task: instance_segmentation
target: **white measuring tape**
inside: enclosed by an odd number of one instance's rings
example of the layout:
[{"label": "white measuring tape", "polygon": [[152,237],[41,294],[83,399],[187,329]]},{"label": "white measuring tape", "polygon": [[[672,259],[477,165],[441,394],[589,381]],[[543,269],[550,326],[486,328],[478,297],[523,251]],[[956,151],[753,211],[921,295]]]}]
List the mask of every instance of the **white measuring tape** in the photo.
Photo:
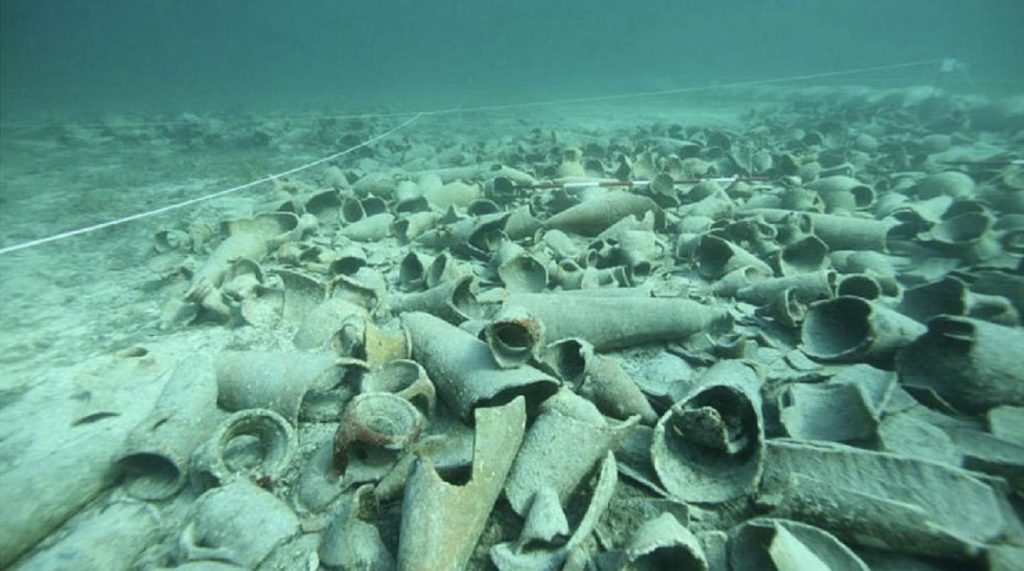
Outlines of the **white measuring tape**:
[{"label": "white measuring tape", "polygon": [[0,255],[6,254],[111,227],[175,210],[251,188],[264,183],[309,169],[368,146],[397,132],[424,116],[436,116],[460,113],[492,111],[521,108],[609,101],[645,97],[650,97],[800,81],[939,64],[944,63],[945,59],[932,59],[920,61],[852,69],[769,79],[737,81],[731,83],[607,95],[468,107],[463,106],[427,111],[355,115],[328,117],[323,119],[357,118],[410,117],[406,121],[391,129],[364,142],[341,151],[281,172],[234,187],[140,213],[18,244],[0,249]]},{"label": "white measuring tape", "polygon": [[419,119],[421,115],[417,114],[397,126],[362,143],[325,157],[304,164],[291,169],[224,190],[183,201],[156,209],[139,213],[94,225],[30,241],[0,249],[0,255],[95,231],[171,211],[240,191],[314,167],[370,145],[389,136]]}]

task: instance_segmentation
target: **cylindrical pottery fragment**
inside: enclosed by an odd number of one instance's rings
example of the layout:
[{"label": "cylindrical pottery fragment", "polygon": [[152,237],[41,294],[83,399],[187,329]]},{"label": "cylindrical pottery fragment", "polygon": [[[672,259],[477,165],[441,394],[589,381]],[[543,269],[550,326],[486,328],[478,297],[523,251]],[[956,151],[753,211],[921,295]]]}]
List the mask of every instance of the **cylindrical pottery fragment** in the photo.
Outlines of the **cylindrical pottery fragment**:
[{"label": "cylindrical pottery fragment", "polygon": [[502,369],[498,367],[487,344],[467,333],[431,315],[418,312],[409,312],[402,315],[402,323],[409,332],[414,359],[421,363],[435,382],[438,394],[451,410],[465,420],[472,418],[473,410],[479,406],[489,406],[495,403],[505,402],[519,395],[524,395],[531,409],[557,390],[559,381],[527,365],[512,369]]},{"label": "cylindrical pottery fragment", "polygon": [[317,278],[301,272],[284,269],[280,269],[276,272],[284,287],[284,303],[281,312],[281,320],[285,326],[297,325],[309,315],[316,305],[324,301],[326,294],[326,286]]},{"label": "cylindrical pottery fragment", "polygon": [[[832,214],[802,213],[812,221],[813,233],[829,247],[830,251],[843,250],[866,250],[882,252],[888,252],[890,235],[894,229],[899,226],[899,222],[893,219],[879,220],[864,217],[844,216]],[[753,215],[760,215],[770,222],[779,223],[787,219],[792,213],[782,209],[754,209],[747,211]]]},{"label": "cylindrical pottery fragment", "polygon": [[337,218],[342,202],[338,192],[335,190],[326,190],[313,195],[306,200],[304,208],[306,213],[311,214],[324,223],[332,222]]},{"label": "cylindrical pottery fragment", "polygon": [[526,252],[502,262],[497,269],[497,274],[509,292],[541,292],[547,288],[548,274],[545,265],[533,256]]},{"label": "cylindrical pottery fragment", "polygon": [[780,206],[785,209],[793,211],[823,212],[826,207],[821,195],[817,192],[808,188],[801,188],[795,187],[788,189],[782,193]]},{"label": "cylindrical pottery fragment", "polygon": [[606,415],[621,420],[626,420],[633,416],[639,416],[644,424],[653,425],[657,420],[657,415],[646,397],[624,369],[616,362],[606,356],[594,356],[587,368],[586,377],[577,389],[580,395],[589,399]]},{"label": "cylindrical pottery fragment", "polygon": [[436,222],[437,214],[433,212],[413,212],[405,215],[395,220],[392,226],[393,233],[401,244],[408,244],[432,228]]},{"label": "cylindrical pottery fragment", "polygon": [[[34,435],[44,446],[30,445],[33,430],[55,424],[48,414],[21,430],[4,422],[5,450],[16,454],[13,460],[7,455],[0,482],[0,567],[8,567],[19,557],[88,505],[106,489],[115,483],[111,468],[123,454],[126,439],[133,427],[143,419],[145,411],[133,411],[130,406],[99,407],[84,403],[90,414],[72,419],[63,411],[60,418],[72,420],[72,425],[61,427],[59,432],[41,441]],[[130,396],[148,400],[156,396],[142,386],[124,383],[135,391]],[[132,368],[125,377],[113,377],[124,372],[111,372],[112,379],[137,380],[144,369]]]},{"label": "cylindrical pottery fragment", "polygon": [[265,244],[265,249],[272,250],[282,243],[295,238],[301,229],[300,219],[295,214],[287,212],[264,212],[254,217],[225,222],[221,226],[221,231],[231,236],[242,234],[253,236]]},{"label": "cylindrical pottery fragment", "polygon": [[471,269],[458,261],[453,257],[446,253],[442,253],[435,257],[427,269],[425,277],[427,288],[433,288],[451,282],[457,281],[466,276],[472,275]]},{"label": "cylindrical pottery fragment", "polygon": [[429,456],[417,461],[406,483],[403,499],[403,515],[399,532],[398,569],[410,571],[434,571],[440,569],[463,569],[468,562],[498,498],[523,440],[526,420],[526,406],[523,398],[516,397],[506,404],[490,407],[481,407],[475,411],[475,436],[472,468],[469,482],[460,485],[449,483],[441,478]]},{"label": "cylindrical pottery fragment", "polygon": [[781,274],[787,276],[819,271],[828,265],[828,246],[815,236],[810,235],[788,242],[778,253],[775,261]]},{"label": "cylindrical pottery fragment", "polygon": [[847,542],[891,551],[962,560],[974,557],[988,544],[1005,532],[1006,523],[999,507],[1001,493],[968,471],[943,464],[831,443],[777,438],[767,442],[765,469],[761,484],[759,501],[773,509],[773,516],[790,518],[818,526]]},{"label": "cylindrical pottery fragment", "polygon": [[609,191],[571,207],[545,220],[544,227],[552,229],[556,229],[585,236],[595,236],[623,218],[633,215],[641,217],[650,210],[660,214],[660,209],[654,201],[649,198],[625,192]]},{"label": "cylindrical pottery fragment", "polygon": [[943,220],[927,232],[919,234],[918,238],[936,247],[946,253],[975,263],[987,260],[999,255],[1002,249],[997,237],[991,230],[994,219],[989,213],[968,211],[950,217]]},{"label": "cylindrical pottery fragment", "polygon": [[387,292],[387,283],[380,271],[374,268],[364,267],[358,270],[355,275],[336,275],[330,283],[331,296],[350,301],[368,310],[372,313],[379,307]]},{"label": "cylindrical pottery fragment", "polygon": [[154,236],[154,248],[159,253],[164,253],[172,251],[188,251],[191,247],[192,243],[190,235],[187,232],[179,230],[163,230],[157,232]]},{"label": "cylindrical pottery fragment", "polygon": [[882,252],[888,252],[890,234],[897,225],[893,220],[878,220],[821,214],[811,215],[815,235],[821,239],[832,250],[870,250]]},{"label": "cylindrical pottery fragment", "polygon": [[739,361],[721,361],[710,368],[699,379],[697,388],[687,397],[677,403],[662,416],[655,428],[651,451],[654,467],[661,482],[672,495],[687,502],[721,503],[754,491],[761,476],[764,451],[764,427],[761,413],[760,380],[750,367]]},{"label": "cylindrical pottery fragment", "polygon": [[929,387],[955,406],[969,412],[982,412],[1000,405],[1024,405],[1024,370],[1019,362],[1024,346],[1024,334],[1019,327],[1006,327],[966,317],[941,315],[929,320],[926,333],[901,352],[897,358],[897,369],[904,384]]},{"label": "cylindrical pottery fragment", "polygon": [[367,259],[366,254],[363,248],[354,244],[350,244],[336,252],[334,259],[329,265],[328,269],[331,275],[345,275],[352,276],[356,274],[359,270],[367,265]]},{"label": "cylindrical pottery fragment", "polygon": [[922,324],[896,311],[857,297],[845,296],[813,303],[809,308],[801,330],[801,349],[810,357],[826,362],[862,362],[890,365],[895,352],[908,345],[924,333],[927,328]]},{"label": "cylindrical pottery fragment", "polygon": [[200,303],[209,295],[221,285],[225,276],[229,271],[234,260],[244,258],[258,261],[263,259],[268,251],[267,242],[261,237],[255,234],[247,233],[238,233],[230,236],[217,247],[193,276],[184,297],[188,301]]},{"label": "cylindrical pottery fragment", "polygon": [[770,518],[755,518],[742,524],[732,531],[729,549],[729,559],[735,569],[776,569],[780,571],[823,570],[844,571],[869,571],[868,566],[851,550],[830,533],[817,527],[790,520]]},{"label": "cylindrical pottery fragment", "polygon": [[525,310],[513,307],[505,307],[484,329],[484,339],[488,345],[498,366],[502,368],[515,368],[526,364],[536,356],[539,348],[544,340],[544,332],[542,324]]},{"label": "cylindrical pottery fragment", "polygon": [[[533,532],[546,527],[549,531],[555,529],[551,522],[535,522],[544,513],[551,513],[542,509],[538,512],[530,511],[526,517],[533,519],[526,522],[519,540],[495,545],[490,550],[491,560],[500,571],[511,571],[519,569],[563,569],[569,571],[581,571],[586,568],[589,550],[584,548],[584,542],[593,532],[608,508],[617,485],[617,464],[614,453],[608,452],[593,477],[589,479],[592,484],[580,491],[581,499],[587,502],[586,509],[569,538],[562,543],[545,549],[545,541],[541,540],[535,543],[540,549],[524,549],[538,534]],[[556,508],[561,512],[561,506],[549,499],[553,494],[541,491],[537,496],[544,503],[542,507]]]},{"label": "cylindrical pottery fragment", "polygon": [[762,306],[758,307],[756,311],[757,315],[770,318],[786,327],[797,328],[806,316],[806,306],[798,299],[794,289],[785,289],[772,294]]},{"label": "cylindrical pottery fragment", "polygon": [[334,466],[334,435],[329,435],[319,443],[316,449],[309,457],[306,463],[301,470],[294,494],[295,502],[300,511],[319,513],[323,512],[342,492],[338,474]]},{"label": "cylindrical pottery fragment", "polygon": [[883,294],[882,287],[878,280],[868,274],[859,273],[844,275],[839,281],[836,291],[837,296],[851,296],[871,301],[878,300]]},{"label": "cylindrical pottery fragment", "polygon": [[[418,439],[424,423],[423,415],[407,400],[395,394],[386,392],[362,393],[351,400],[345,410],[335,436],[334,449],[335,466],[339,473],[344,474],[347,482],[360,481],[377,467],[385,469],[394,463],[400,453]],[[349,468],[358,463],[359,473],[349,473]]]},{"label": "cylindrical pottery fragment", "polygon": [[485,313],[485,307],[477,301],[478,283],[474,276],[465,276],[458,279],[444,282],[425,291],[398,296],[393,296],[390,302],[390,308],[396,314],[400,314],[419,311],[428,313],[455,325],[467,320],[483,318]]},{"label": "cylindrical pottery fragment", "polygon": [[343,379],[343,367],[336,357],[319,354],[272,351],[226,351],[217,356],[214,362],[217,375],[218,403],[224,410],[237,411],[252,408],[267,408],[273,410],[295,425],[306,394],[312,390],[326,390],[336,387]]},{"label": "cylindrical pottery fragment", "polygon": [[557,261],[564,259],[575,259],[581,254],[582,249],[571,237],[561,230],[550,229],[544,231],[540,240],[544,247],[551,257]]},{"label": "cylindrical pottery fragment", "polygon": [[534,236],[543,226],[540,220],[537,219],[529,205],[524,205],[512,210],[504,221],[503,230],[506,236],[512,240],[517,241]]},{"label": "cylindrical pottery fragment", "polygon": [[929,199],[938,196],[949,196],[955,198],[966,198],[973,197],[975,193],[975,183],[973,179],[964,173],[953,171],[947,171],[926,176],[918,182],[915,188],[918,198]]},{"label": "cylindrical pottery fragment", "polygon": [[297,438],[294,429],[284,418],[270,410],[253,408],[237,412],[225,419],[209,439],[192,457],[193,478],[204,489],[240,479],[249,479],[271,487],[290,466],[297,447]]},{"label": "cylindrical pottery fragment", "polygon": [[793,383],[783,388],[779,395],[778,404],[780,423],[790,437],[801,439],[840,442],[866,442],[876,434],[879,423],[879,412],[871,401],[865,389],[854,383],[825,383],[821,384]]},{"label": "cylindrical pottery fragment", "polygon": [[623,570],[636,571],[647,570],[708,571],[708,563],[699,540],[670,513],[666,512],[643,523],[633,534],[625,548],[626,564]]},{"label": "cylindrical pottery fragment", "polygon": [[301,323],[293,339],[293,343],[298,350],[306,351],[328,350],[335,355],[351,355],[357,344],[362,338],[368,314],[365,308],[340,298],[332,297],[322,302],[309,312]]},{"label": "cylindrical pottery fragment", "polygon": [[341,204],[339,213],[341,221],[345,224],[353,224],[365,218],[365,214],[361,202],[356,198],[351,196],[343,199]]},{"label": "cylindrical pottery fragment", "polygon": [[385,392],[392,393],[411,402],[428,418],[432,416],[436,405],[436,390],[425,369],[418,363],[409,359],[395,359],[385,363],[365,377],[363,381],[363,392]]},{"label": "cylindrical pottery fragment", "polygon": [[161,500],[176,494],[186,482],[189,460],[194,450],[208,438],[222,416],[217,409],[217,385],[213,364],[209,358],[198,358],[185,361],[174,371],[148,417],[129,434],[124,450],[114,469],[123,475],[125,490],[134,497],[146,500]]},{"label": "cylindrical pottery fragment", "polygon": [[399,265],[399,270],[398,283],[399,289],[405,292],[417,291],[426,288],[426,277],[427,269],[433,259],[422,255],[414,251],[410,251],[407,255],[403,257]]},{"label": "cylindrical pottery fragment", "polygon": [[321,564],[337,568],[348,569],[390,570],[394,568],[394,557],[387,549],[376,526],[364,519],[363,511],[372,511],[371,502],[373,501],[372,486],[367,485],[359,488],[348,498],[337,512],[321,537],[318,553]]},{"label": "cylindrical pottery fragment", "polygon": [[726,309],[680,298],[656,298],[641,296],[619,296],[596,294],[592,296],[579,296],[564,293],[519,294],[510,295],[506,303],[510,306],[521,307],[542,322],[546,338],[555,340],[577,337],[587,340],[598,350],[628,347],[648,343],[683,339],[695,333],[729,325]]},{"label": "cylindrical pottery fragment", "polygon": [[252,570],[263,561],[278,544],[299,533],[299,520],[286,504],[269,492],[244,479],[239,479],[225,486],[212,489],[200,496],[180,537],[179,544],[180,556],[185,562],[211,560],[233,564]]},{"label": "cylindrical pottery fragment", "polygon": [[747,286],[739,290],[736,294],[737,299],[750,303],[760,305],[769,304],[781,291],[790,290],[797,300],[804,303],[830,298],[834,295],[836,286],[836,275],[835,271],[827,270],[768,279]]},{"label": "cylindrical pottery fragment", "polygon": [[584,478],[590,474],[610,450],[616,448],[628,435],[639,419],[635,416],[624,422],[608,422],[589,401],[565,389],[540,405],[540,414],[528,430],[505,485],[505,494],[515,512],[525,516],[537,493],[546,488],[553,490],[561,505],[565,506]]},{"label": "cylindrical pottery fragment", "polygon": [[753,267],[768,275],[774,274],[769,265],[760,259],[739,246],[717,236],[709,234],[702,238],[695,254],[699,271],[705,278],[719,278],[741,267]]},{"label": "cylindrical pottery fragment", "polygon": [[466,207],[480,196],[481,192],[481,186],[476,184],[471,185],[460,181],[452,181],[440,187],[433,187],[424,189],[423,195],[434,207],[442,209],[452,206]]},{"label": "cylindrical pottery fragment", "polygon": [[392,225],[394,221],[394,216],[386,212],[364,218],[356,222],[349,223],[338,231],[338,235],[357,241],[374,241],[384,239],[392,234]]},{"label": "cylindrical pottery fragment", "polygon": [[843,210],[851,212],[856,210],[867,209],[875,202],[875,192],[870,187],[852,177],[842,176],[831,176],[822,178],[808,184],[807,187],[818,192],[825,204],[828,212]]},{"label": "cylindrical pottery fragment", "polygon": [[711,287],[711,292],[717,296],[722,297],[735,297],[740,290],[747,289],[759,283],[768,280],[772,277],[772,273],[767,273],[761,268],[753,266],[743,266],[730,272],[714,282]]},{"label": "cylindrical pottery fragment", "polygon": [[160,529],[160,513],[149,503],[121,500],[97,509],[87,517],[76,520],[67,532],[54,543],[14,565],[12,571],[79,569],[87,570],[126,571],[136,568],[135,561],[144,549],[158,541]]},{"label": "cylindrical pottery fragment", "polygon": [[594,357],[594,350],[592,345],[583,339],[575,338],[568,338],[554,342],[545,347],[541,359],[563,382],[575,387],[582,383]]}]

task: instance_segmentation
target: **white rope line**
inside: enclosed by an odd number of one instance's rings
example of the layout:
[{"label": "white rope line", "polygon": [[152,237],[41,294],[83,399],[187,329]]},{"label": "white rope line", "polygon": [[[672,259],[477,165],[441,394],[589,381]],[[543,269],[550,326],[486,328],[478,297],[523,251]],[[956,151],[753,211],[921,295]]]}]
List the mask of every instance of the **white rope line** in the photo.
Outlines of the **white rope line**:
[{"label": "white rope line", "polygon": [[18,244],[0,249],[0,255],[2,255],[67,238],[100,230],[106,228],[164,213],[240,191],[317,166],[372,144],[389,136],[419,119],[421,115],[417,114],[395,127],[364,142],[341,151],[330,155],[281,172],[234,187],[183,201],[159,208],[142,212],[113,220],[81,228]]},{"label": "white rope line", "polygon": [[518,103],[488,105],[423,112],[424,115],[440,115],[458,112],[488,111],[527,107],[596,102],[687,93],[723,89],[727,89],[825,78],[871,72],[929,65],[941,63],[944,59],[933,59],[921,61],[872,67],[856,68],[847,70],[790,76],[771,79],[749,80],[720,84],[684,87],[659,90],[553,100]]},{"label": "white rope line", "polygon": [[[650,97],[783,83],[861,74],[866,73],[940,64],[946,60],[939,58],[928,60],[859,68],[828,72],[790,76],[779,78],[744,80],[729,83],[679,87],[660,90],[632,92],[605,95],[483,105],[474,107],[463,106],[441,109],[400,112],[372,113],[361,113],[341,115],[317,115],[306,118],[294,117],[289,119],[296,120],[337,120],[410,117],[414,115],[433,116],[467,112],[486,111],[619,100],[646,97]],[[131,122],[114,124],[98,123],[70,124],[79,127],[146,127],[185,124],[185,121],[177,120],[165,122]],[[28,128],[44,124],[0,124],[0,128]],[[238,121],[224,121],[230,123],[241,124],[259,122],[261,119],[247,119]]]},{"label": "white rope line", "polygon": [[411,117],[397,126],[360,144],[291,169],[227,189],[136,214],[22,243],[0,249],[2,255],[67,238],[92,232],[171,211],[243,190],[314,167],[374,143],[409,125],[423,116],[438,116],[458,113],[502,110],[520,108],[607,101],[695,92],[702,91],[782,83],[913,67],[942,63],[944,59],[933,59],[922,61],[791,76],[781,78],[739,81],[730,83],[586,97],[567,98],[541,101],[485,105],[473,107],[460,106],[444,109],[403,113],[369,114],[336,117],[364,118]]}]

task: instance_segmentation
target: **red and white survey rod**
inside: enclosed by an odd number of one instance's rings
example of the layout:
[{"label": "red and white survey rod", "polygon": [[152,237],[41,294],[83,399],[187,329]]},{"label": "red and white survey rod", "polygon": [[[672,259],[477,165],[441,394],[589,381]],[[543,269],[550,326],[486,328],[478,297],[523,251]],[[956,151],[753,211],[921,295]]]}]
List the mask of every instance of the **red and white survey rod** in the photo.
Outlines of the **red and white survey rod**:
[{"label": "red and white survey rod", "polygon": [[[596,187],[623,187],[642,188],[651,185],[652,180],[615,180],[609,181],[602,181],[542,182],[529,185],[521,185],[516,188],[533,190],[552,189],[579,190]],[[763,181],[771,180],[767,177],[736,177],[719,177],[676,179],[671,182],[675,184],[698,184],[702,182],[715,182],[721,184],[731,184],[736,182]]]}]

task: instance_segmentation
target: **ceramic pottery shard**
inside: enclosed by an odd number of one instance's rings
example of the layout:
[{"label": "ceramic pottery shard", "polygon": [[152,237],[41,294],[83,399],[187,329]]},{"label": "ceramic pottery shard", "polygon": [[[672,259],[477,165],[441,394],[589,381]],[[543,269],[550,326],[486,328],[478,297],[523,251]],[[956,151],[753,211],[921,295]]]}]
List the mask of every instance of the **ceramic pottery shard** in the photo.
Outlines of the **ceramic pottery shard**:
[{"label": "ceramic pottery shard", "polygon": [[319,513],[325,510],[342,492],[337,474],[334,468],[334,440],[333,435],[328,435],[319,444],[300,471],[299,480],[296,487],[295,502],[300,512],[307,512]]},{"label": "ceramic pottery shard", "polygon": [[966,411],[982,412],[999,405],[1024,405],[1024,369],[1020,365],[1021,352],[1024,348],[1024,332],[1019,328],[1011,328],[965,317],[939,316],[929,321],[927,333],[899,354],[897,361],[897,369],[903,384],[931,388],[953,405]]},{"label": "ceramic pottery shard", "polygon": [[446,281],[423,292],[408,294],[395,298],[390,301],[391,310],[397,314],[418,311],[425,312],[440,318],[454,325],[470,319],[478,319],[484,317],[484,307],[477,299],[479,286],[477,280],[471,276],[467,276],[460,278]]},{"label": "ceramic pottery shard", "polygon": [[867,394],[857,385],[850,383],[814,385],[795,383],[786,387],[779,397],[779,405],[781,421],[789,436],[800,439],[844,442],[867,439],[876,433],[879,421],[878,412],[872,405]]},{"label": "ceramic pottery shard", "polygon": [[276,272],[282,281],[284,288],[284,302],[281,319],[285,327],[301,326],[303,322],[324,300],[326,296],[326,286],[316,278],[299,272],[281,269]]},{"label": "ceramic pottery shard", "polygon": [[960,459],[953,441],[943,430],[912,412],[903,412],[895,414],[887,415],[880,425],[878,431],[880,450],[909,458],[915,458],[955,466],[960,464]]},{"label": "ceramic pottery shard", "polygon": [[830,533],[813,526],[785,519],[755,518],[742,524],[732,531],[729,547],[729,559],[734,569],[756,569],[784,571],[869,571],[868,567],[857,555]]},{"label": "ceramic pottery shard", "polygon": [[[335,466],[339,473],[345,474],[347,482],[377,480],[386,472],[405,448],[416,441],[423,427],[424,419],[420,412],[407,400],[395,394],[384,392],[362,393],[349,402],[338,428],[335,439]],[[353,469],[349,474],[350,464]]]},{"label": "ceramic pottery shard", "polygon": [[489,515],[502,490],[505,480],[523,440],[526,417],[525,399],[518,397],[503,406],[483,407],[476,410],[476,433],[472,471],[469,481],[462,485],[451,484],[441,478],[429,457],[420,457],[406,483],[400,531],[398,561],[398,569],[432,571],[464,568],[473,552]]},{"label": "ceramic pottery shard", "polygon": [[262,480],[273,483],[289,468],[298,445],[295,431],[285,419],[273,411],[262,409],[247,409],[235,413],[224,420],[210,438],[192,457],[193,476],[203,489],[235,480],[239,474],[255,480]]},{"label": "ceramic pottery shard", "polygon": [[285,212],[262,213],[255,218],[226,222],[222,226],[222,231],[229,236],[214,250],[201,267],[193,276],[185,296],[186,300],[199,303],[220,286],[233,261],[240,258],[247,258],[258,262],[264,258],[271,249],[295,236],[299,226],[299,219],[294,214]]},{"label": "ceramic pottery shard", "polygon": [[910,344],[928,329],[922,324],[893,310],[857,297],[843,296],[810,305],[801,329],[801,348],[809,357],[827,362],[860,362],[890,364],[896,351]]},{"label": "ceramic pottery shard", "polygon": [[134,562],[142,551],[158,541],[161,521],[157,509],[148,503],[132,501],[119,501],[97,510],[86,519],[77,521],[66,534],[54,544],[19,562],[13,569],[29,570],[33,569],[44,570],[68,569],[71,561],[73,569],[92,569],[108,571],[128,571],[135,568]]},{"label": "ceramic pottery shard", "polygon": [[240,479],[228,485],[212,489],[201,496],[197,500],[192,514],[181,535],[179,543],[182,558],[186,561],[197,561],[210,560],[233,564],[250,569],[254,568],[269,555],[276,546],[299,532],[299,520],[292,511],[282,500],[244,479]]},{"label": "ceramic pottery shard", "polygon": [[969,197],[975,195],[975,182],[966,174],[954,171],[947,171],[929,175],[918,181],[915,189],[919,198],[928,199],[940,196],[949,196],[955,198]]},{"label": "ceramic pottery shard", "polygon": [[681,340],[693,334],[710,328],[728,325],[728,313],[723,309],[679,298],[657,298],[606,294],[582,295],[555,293],[551,294],[514,294],[509,296],[507,305],[521,307],[542,322],[547,339],[558,340],[575,337],[589,341],[597,351],[628,347],[648,343]]},{"label": "ceramic pottery shard", "polygon": [[867,208],[873,204],[875,199],[875,192],[865,184],[851,177],[843,176],[831,176],[819,179],[806,185],[810,189],[816,191],[824,201],[829,211],[840,210],[852,211]]},{"label": "ceramic pottery shard", "polygon": [[592,533],[609,506],[618,481],[617,464],[613,453],[608,451],[596,475],[596,481],[588,495],[590,501],[571,537],[562,545],[555,547],[543,546],[539,547],[527,545],[522,542],[496,544],[490,551],[491,560],[500,571],[514,571],[525,570],[554,571],[560,569],[582,569],[582,566],[574,566],[566,562],[575,556],[586,556],[583,543]]},{"label": "ceramic pottery shard", "polygon": [[545,220],[543,225],[547,228],[556,229],[585,236],[595,236],[623,218],[633,215],[642,218],[646,212],[653,211],[659,215],[660,209],[656,203],[649,198],[625,192],[613,192],[605,193],[569,208]]},{"label": "ceramic pottery shard", "polygon": [[794,296],[799,302],[807,303],[832,297],[836,287],[837,274],[833,271],[817,271],[809,273],[805,273],[769,279],[745,286],[736,292],[736,297],[743,301],[754,304],[769,304],[780,292],[791,290]]},{"label": "ceramic pottery shard", "polygon": [[303,351],[313,351],[329,349],[334,353],[351,355],[357,340],[362,338],[368,313],[365,308],[340,298],[330,298],[320,303],[306,315],[292,341],[296,348]]},{"label": "ceramic pottery shard", "polygon": [[944,465],[834,444],[816,443],[779,439],[768,443],[760,500],[777,508],[775,514],[817,525],[852,543],[900,552],[945,557],[964,558],[976,554],[984,545],[1000,536],[1004,529],[997,493],[970,473]]},{"label": "ceramic pottery shard", "polygon": [[375,370],[362,381],[362,392],[383,392],[392,393],[411,402],[427,417],[433,416],[436,403],[436,391],[433,383],[422,366],[417,362],[407,359],[395,359],[385,363]]},{"label": "ceramic pottery shard", "polygon": [[344,569],[370,569],[380,571],[388,571],[394,568],[394,557],[387,549],[376,526],[362,519],[362,512],[367,509],[363,504],[372,498],[372,486],[363,486],[348,498],[337,512],[322,536],[318,554],[321,564]]},{"label": "ceramic pottery shard", "polygon": [[325,390],[333,388],[342,381],[344,374],[342,363],[332,356],[296,352],[250,351],[239,352],[227,351],[219,355],[215,360],[219,392],[218,403],[225,410],[234,411],[252,408],[268,408],[280,414],[294,425],[297,421],[306,393],[312,390]]},{"label": "ceramic pottery shard", "polygon": [[523,309],[505,307],[497,317],[484,328],[484,338],[490,348],[495,361],[501,368],[514,368],[526,364],[531,360],[536,357],[538,349],[544,338],[543,328],[540,322]]},{"label": "ceramic pottery shard", "polygon": [[719,278],[733,271],[743,267],[754,267],[763,275],[771,276],[773,272],[770,266],[756,256],[741,247],[714,235],[708,234],[702,238],[695,253],[699,270],[702,276],[709,278]]},{"label": "ceramic pottery shard", "polygon": [[357,241],[377,241],[386,238],[392,234],[392,226],[394,222],[394,216],[389,213],[383,213],[374,215],[346,225],[338,231],[338,235]]},{"label": "ceramic pottery shard", "polygon": [[220,416],[217,410],[217,384],[212,363],[209,358],[188,359],[176,368],[149,415],[128,436],[124,450],[114,468],[124,474],[124,487],[131,496],[147,500],[159,500],[171,497],[185,484],[189,458],[194,450],[210,436]]},{"label": "ceramic pottery shard", "polygon": [[990,432],[997,437],[1010,442],[1024,443],[1024,407],[1004,406],[998,406],[988,411],[987,415],[988,427]]},{"label": "ceramic pottery shard", "polygon": [[673,569],[680,571],[707,571],[708,564],[699,540],[670,513],[665,512],[656,518],[648,521],[636,530],[625,549],[627,564],[624,569],[632,571],[637,570],[662,569],[667,564]]},{"label": "ceramic pottery shard", "polygon": [[657,422],[658,416],[641,390],[629,375],[616,361],[604,356],[594,356],[587,368],[586,378],[578,388],[578,393],[594,402],[601,411],[613,418],[623,420],[638,414],[644,424],[651,425]]},{"label": "ceramic pottery shard", "polygon": [[760,382],[752,369],[738,361],[721,361],[702,375],[697,389],[666,412],[656,425],[651,451],[654,467],[664,487],[674,496],[688,502],[719,503],[753,491],[761,475],[764,449],[764,433],[759,390]]},{"label": "ceramic pottery shard", "polygon": [[622,423],[609,424],[589,402],[566,389],[541,404],[541,413],[530,428],[523,443],[522,449],[516,459],[505,488],[505,493],[514,511],[525,516],[536,494],[545,487],[555,491],[560,502],[565,505],[587,475],[591,473],[603,457],[625,439],[640,417],[633,417]]},{"label": "ceramic pottery shard", "polygon": [[519,395],[526,397],[528,405],[533,408],[557,390],[559,384],[557,380],[531,367],[525,366],[512,369],[502,369],[497,366],[486,343],[436,317],[423,313],[413,312],[402,315],[402,323],[409,332],[414,359],[421,363],[435,382],[437,393],[446,404],[464,420],[471,419],[476,406],[490,406],[507,401]]}]

